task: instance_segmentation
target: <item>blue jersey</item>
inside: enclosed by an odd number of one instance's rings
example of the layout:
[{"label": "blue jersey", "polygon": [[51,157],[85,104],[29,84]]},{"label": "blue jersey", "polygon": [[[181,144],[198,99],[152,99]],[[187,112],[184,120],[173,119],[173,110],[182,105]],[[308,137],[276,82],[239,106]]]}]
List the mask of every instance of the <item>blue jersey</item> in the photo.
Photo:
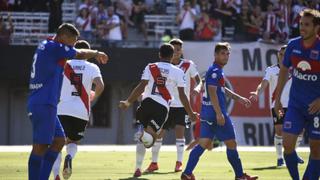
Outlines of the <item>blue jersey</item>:
[{"label": "blue jersey", "polygon": [[31,70],[31,77],[29,86],[30,94],[28,100],[28,106],[38,104],[47,104],[52,105],[56,107],[59,100],[63,77],[63,70],[66,59],[71,59],[75,57],[76,51],[73,47],[69,46],[56,42],[52,40],[45,40],[39,44],[34,55]]},{"label": "blue jersey", "polygon": [[288,68],[292,67],[292,85],[290,90],[289,103],[288,107],[304,108],[308,108],[308,106],[311,102],[320,97],[320,41],[318,38],[315,42],[310,48],[305,48],[303,45],[302,38],[298,37],[290,41],[287,46],[284,59],[283,64]]},{"label": "blue jersey", "polygon": [[205,76],[205,92],[203,93],[202,106],[200,115],[201,119],[212,121],[216,120],[216,114],[213,108],[208,91],[208,86],[210,85],[218,87],[216,92],[218,97],[219,103],[219,105],[223,114],[226,114],[226,104],[225,93],[224,86],[225,88],[224,74],[221,66],[217,64],[214,63],[208,70]]}]

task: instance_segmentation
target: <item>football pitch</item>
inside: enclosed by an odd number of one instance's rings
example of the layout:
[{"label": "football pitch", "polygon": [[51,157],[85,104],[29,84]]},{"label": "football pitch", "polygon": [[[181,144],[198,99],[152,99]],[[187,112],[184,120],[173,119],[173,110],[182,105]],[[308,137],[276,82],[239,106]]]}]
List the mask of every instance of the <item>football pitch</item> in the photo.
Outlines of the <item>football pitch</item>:
[{"label": "football pitch", "polygon": [[[177,173],[173,171],[176,159],[176,153],[173,151],[166,151],[160,152],[159,163],[159,170],[154,173],[144,174],[139,178],[132,178],[135,166],[135,153],[132,149],[131,151],[79,151],[73,161],[73,173],[70,179],[73,180],[109,180],[118,179],[125,180],[129,179],[154,180],[174,179],[176,180],[180,179],[181,172]],[[243,164],[244,171],[250,174],[254,174],[259,176],[259,179],[280,180],[290,179],[286,167],[278,168],[276,166],[276,156],[275,152],[240,151],[239,153]],[[224,150],[206,151],[201,158],[194,172],[197,179],[210,180],[230,180],[234,179],[234,174],[227,160],[226,154]],[[27,179],[27,165],[29,152],[0,152],[0,180],[22,180]],[[306,166],[308,154],[307,152],[297,152],[305,161],[304,165],[299,165],[300,174],[301,176]],[[147,167],[151,160],[151,151],[147,149],[145,160],[143,166],[143,170]],[[188,159],[189,151],[185,153],[183,165],[185,165]],[[65,150],[62,155],[65,156]],[[49,179],[53,179],[52,175]]]}]

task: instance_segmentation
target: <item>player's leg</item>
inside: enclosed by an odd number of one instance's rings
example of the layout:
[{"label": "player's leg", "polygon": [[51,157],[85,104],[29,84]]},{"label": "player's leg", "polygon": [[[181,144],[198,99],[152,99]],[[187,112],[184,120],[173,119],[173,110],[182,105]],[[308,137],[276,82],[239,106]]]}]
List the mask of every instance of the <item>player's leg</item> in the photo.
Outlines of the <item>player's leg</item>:
[{"label": "player's leg", "polygon": [[184,150],[185,144],[185,139],[184,135],[185,131],[185,125],[181,125],[177,124],[175,127],[176,142],[177,154],[177,159],[175,167],[175,172],[179,172],[182,171],[182,163]]},{"label": "player's leg", "polygon": [[54,163],[52,170],[54,177],[55,180],[58,179],[56,180],[60,179],[60,174],[59,176],[60,170],[62,159],[62,153],[60,152],[57,157]]},{"label": "player's leg", "polygon": [[283,142],[282,133],[283,117],[279,118],[278,118],[276,113],[275,112],[273,108],[272,109],[272,115],[274,126],[275,131],[274,140],[274,145],[276,150],[277,160],[277,166],[283,166],[284,164],[283,153],[282,148],[283,150]]},{"label": "player's leg", "polygon": [[54,136],[53,141],[49,148],[46,152],[44,156],[43,161],[42,169],[40,175],[40,179],[47,179],[49,178],[52,167],[58,155],[61,151],[65,143],[65,136],[64,131],[56,114],[56,107],[55,110],[55,125]]},{"label": "player's leg", "polygon": [[200,134],[199,144],[194,147],[191,152],[190,152],[188,161],[185,169],[181,176],[181,179],[188,179],[185,177],[189,177],[193,176],[193,173],[192,173],[198,162],[200,157],[203,153],[208,145],[212,140],[213,136],[214,138],[213,123],[211,122],[205,121],[201,121]]}]

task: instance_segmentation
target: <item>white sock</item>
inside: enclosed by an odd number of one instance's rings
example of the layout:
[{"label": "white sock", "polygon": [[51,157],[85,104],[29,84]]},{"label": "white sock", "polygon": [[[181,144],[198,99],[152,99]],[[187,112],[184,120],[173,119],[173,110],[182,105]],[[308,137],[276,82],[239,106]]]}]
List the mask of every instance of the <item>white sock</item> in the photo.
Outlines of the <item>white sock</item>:
[{"label": "white sock", "polygon": [[158,162],[159,153],[162,143],[162,137],[161,139],[157,139],[153,146],[152,147],[152,151],[151,149],[152,153],[152,162]]},{"label": "white sock", "polygon": [[295,148],[299,148],[298,147],[301,143],[303,140],[303,135],[299,135],[297,139]]},{"label": "white sock", "polygon": [[185,143],[185,139],[176,139],[177,156],[177,161],[182,162],[183,158],[184,149]]},{"label": "white sock", "polygon": [[53,171],[54,179],[58,174],[59,176],[60,167],[62,159],[61,154],[61,152],[60,152],[57,157],[57,158],[54,163],[52,169],[52,173]]},{"label": "white sock", "polygon": [[282,158],[283,160],[282,146],[283,148],[283,140],[282,136],[275,135],[274,138],[274,143],[276,150],[277,158],[280,159]]},{"label": "white sock", "polygon": [[136,146],[136,169],[140,169],[141,170],[142,165],[146,150],[146,149],[142,143],[140,142],[138,142]]},{"label": "white sock", "polygon": [[74,158],[76,153],[77,153],[77,144],[73,143],[69,143],[68,145],[67,143],[66,150],[67,154],[71,155],[72,159]]}]

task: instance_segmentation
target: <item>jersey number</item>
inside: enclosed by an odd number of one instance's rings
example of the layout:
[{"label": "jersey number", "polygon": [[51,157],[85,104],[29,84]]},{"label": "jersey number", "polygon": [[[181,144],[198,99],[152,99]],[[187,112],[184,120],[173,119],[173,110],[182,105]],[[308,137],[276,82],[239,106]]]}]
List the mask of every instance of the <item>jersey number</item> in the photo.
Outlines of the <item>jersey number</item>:
[{"label": "jersey number", "polygon": [[74,86],[76,89],[76,91],[71,93],[72,96],[81,96],[82,88],[82,73],[71,73],[70,76],[71,85],[75,85]]},{"label": "jersey number", "polygon": [[34,78],[35,76],[36,70],[35,66],[37,59],[37,52],[35,55],[34,53],[32,66],[31,73],[31,78]]},{"label": "jersey number", "polygon": [[151,94],[154,95],[161,95],[161,93],[159,92],[157,92],[157,87],[164,87],[166,84],[166,79],[167,81],[166,77],[158,77],[155,79],[155,83],[154,81]]},{"label": "jersey number", "polygon": [[314,123],[313,124],[316,129],[319,128],[320,124],[319,119],[319,117],[316,117],[312,120],[314,120]]}]

